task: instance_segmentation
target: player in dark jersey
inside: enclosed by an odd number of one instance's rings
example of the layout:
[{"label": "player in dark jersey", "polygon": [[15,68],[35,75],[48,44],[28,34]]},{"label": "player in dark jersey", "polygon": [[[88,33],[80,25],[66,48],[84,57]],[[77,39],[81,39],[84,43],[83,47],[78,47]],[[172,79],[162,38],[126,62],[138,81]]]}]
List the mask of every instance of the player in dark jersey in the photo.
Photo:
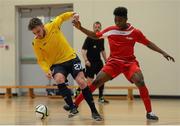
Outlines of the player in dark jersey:
[{"label": "player in dark jersey", "polygon": [[[169,61],[171,61],[175,62],[174,58],[161,49],[156,45],[145,37],[142,32],[138,29],[134,28],[131,24],[127,23],[127,8],[123,7],[117,7],[114,11],[114,16],[115,26],[111,26],[100,32],[96,33],[85,28],[80,25],[82,24],[78,21],[73,21],[74,26],[81,31],[90,37],[96,39],[107,37],[110,47],[110,56],[107,61],[105,65],[102,69],[98,74],[96,78],[90,86],[90,88],[92,92],[98,87],[99,87],[107,81],[108,81],[114,78],[120,74],[123,73],[128,80],[133,83],[138,87],[140,95],[144,103],[146,109],[147,115],[146,113],[146,118],[152,120],[158,120],[158,118],[152,111],[151,105],[151,101],[149,95],[143,76],[143,75],[140,69],[139,64],[134,55],[134,46],[136,42],[143,44],[154,51],[155,51],[161,54]],[[77,107],[79,104],[83,99],[83,97],[81,93],[76,99],[75,103]]]},{"label": "player in dark jersey", "polygon": [[[87,37],[84,42],[83,46],[82,47],[82,54],[85,64],[85,75],[87,79],[88,83],[92,83],[93,79],[94,79],[94,75],[97,75],[100,70],[102,69],[103,65],[103,61],[101,59],[101,55],[106,63],[106,54],[104,46],[104,39],[93,39],[89,37]],[[104,89],[104,83],[103,85],[99,87],[99,97],[98,102],[101,103],[108,103],[110,102],[106,100],[103,95]],[[99,32],[101,29],[101,23],[98,21],[96,21],[93,25],[93,31],[95,32]],[[76,95],[75,97],[80,93],[80,89],[79,87],[76,91]]]}]

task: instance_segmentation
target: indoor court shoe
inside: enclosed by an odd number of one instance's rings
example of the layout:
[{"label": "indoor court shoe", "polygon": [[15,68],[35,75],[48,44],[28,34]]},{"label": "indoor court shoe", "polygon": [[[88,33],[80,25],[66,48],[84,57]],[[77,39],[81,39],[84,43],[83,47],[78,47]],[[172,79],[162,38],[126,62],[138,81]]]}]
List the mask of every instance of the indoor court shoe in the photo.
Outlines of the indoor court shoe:
[{"label": "indoor court shoe", "polygon": [[97,121],[102,121],[103,119],[100,115],[99,113],[95,112],[92,113],[92,118]]},{"label": "indoor court shoe", "polygon": [[70,111],[70,109],[69,105],[66,104],[63,106],[64,110],[69,111]]},{"label": "indoor court shoe", "polygon": [[109,103],[109,101],[105,99],[103,98],[105,97],[102,97],[98,99],[98,102],[101,103],[107,103],[105,104]]},{"label": "indoor court shoe", "polygon": [[[70,109],[69,105],[65,104],[63,107],[64,110],[69,111],[70,111]],[[78,108],[75,104],[73,105],[77,107],[75,108]]]},{"label": "indoor court shoe", "polygon": [[76,107],[74,108],[71,110],[70,111],[70,115],[69,113],[68,117],[71,118],[78,114],[79,112]]},{"label": "indoor court shoe", "polygon": [[159,120],[159,118],[152,112],[146,114],[146,118],[150,120]]}]

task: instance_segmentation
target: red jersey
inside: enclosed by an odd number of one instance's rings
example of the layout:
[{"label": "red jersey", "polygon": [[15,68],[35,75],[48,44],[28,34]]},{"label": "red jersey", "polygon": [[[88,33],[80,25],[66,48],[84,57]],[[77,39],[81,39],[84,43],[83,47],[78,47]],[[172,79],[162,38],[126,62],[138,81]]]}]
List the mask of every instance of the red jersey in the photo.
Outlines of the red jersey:
[{"label": "red jersey", "polygon": [[116,26],[111,26],[107,28],[100,32],[97,32],[96,35],[101,38],[105,38],[107,37],[109,42],[110,48],[110,58],[113,58],[122,60],[126,60],[126,61],[130,60],[134,60],[136,57],[134,55],[134,46],[136,42],[143,43],[141,44],[147,45],[149,42],[149,40],[145,37],[141,31],[135,28],[130,24],[128,24],[128,28],[124,30],[120,30],[120,28]]}]

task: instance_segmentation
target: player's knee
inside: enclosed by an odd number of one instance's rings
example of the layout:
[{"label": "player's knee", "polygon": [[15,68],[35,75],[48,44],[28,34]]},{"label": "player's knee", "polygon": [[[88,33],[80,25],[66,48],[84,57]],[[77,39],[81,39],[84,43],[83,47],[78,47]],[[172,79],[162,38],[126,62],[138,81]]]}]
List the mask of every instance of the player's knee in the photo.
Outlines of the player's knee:
[{"label": "player's knee", "polygon": [[102,85],[100,84],[104,84],[103,83],[102,79],[96,78],[93,82],[92,84],[96,86],[96,87],[100,87]]},{"label": "player's knee", "polygon": [[59,74],[56,74],[54,77],[55,82],[58,83],[64,83],[65,81],[65,77]]},{"label": "player's knee", "polygon": [[138,87],[141,86],[145,85],[144,79],[142,78],[138,79],[137,79],[135,83],[137,87],[138,85]]}]

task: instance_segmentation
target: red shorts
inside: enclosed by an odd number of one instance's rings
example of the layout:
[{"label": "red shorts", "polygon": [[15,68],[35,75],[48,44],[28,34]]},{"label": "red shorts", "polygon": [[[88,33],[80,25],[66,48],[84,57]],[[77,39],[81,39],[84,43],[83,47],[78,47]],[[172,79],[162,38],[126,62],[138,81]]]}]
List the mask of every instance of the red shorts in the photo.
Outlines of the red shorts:
[{"label": "red shorts", "polygon": [[114,78],[120,74],[123,73],[126,78],[131,82],[131,78],[134,73],[140,71],[141,71],[139,65],[138,61],[137,60],[127,61],[116,59],[110,58],[107,62],[102,69],[102,71],[106,73],[112,77],[113,78]]}]

